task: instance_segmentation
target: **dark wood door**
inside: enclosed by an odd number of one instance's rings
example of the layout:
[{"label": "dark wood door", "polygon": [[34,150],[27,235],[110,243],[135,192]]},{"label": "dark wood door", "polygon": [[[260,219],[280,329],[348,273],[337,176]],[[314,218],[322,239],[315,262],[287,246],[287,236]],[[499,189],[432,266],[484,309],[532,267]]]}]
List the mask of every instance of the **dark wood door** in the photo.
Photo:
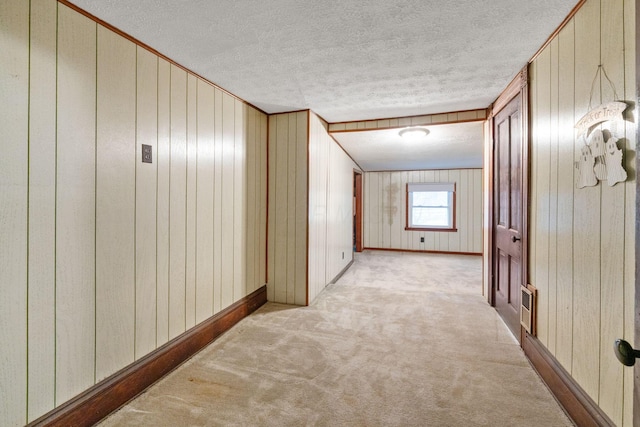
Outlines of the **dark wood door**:
[{"label": "dark wood door", "polygon": [[523,242],[525,235],[523,228],[523,162],[522,107],[521,95],[518,95],[503,108],[494,118],[494,233],[494,297],[495,307],[516,338],[521,342],[520,311],[520,287],[523,283]]}]

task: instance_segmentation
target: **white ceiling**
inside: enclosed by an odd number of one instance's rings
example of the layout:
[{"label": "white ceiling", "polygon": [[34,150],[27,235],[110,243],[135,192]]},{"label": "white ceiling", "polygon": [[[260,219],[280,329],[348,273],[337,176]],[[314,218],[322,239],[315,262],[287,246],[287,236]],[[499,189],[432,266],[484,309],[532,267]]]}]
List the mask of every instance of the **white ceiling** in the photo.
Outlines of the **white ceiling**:
[{"label": "white ceiling", "polygon": [[483,161],[483,122],[469,122],[465,123],[421,126],[429,130],[429,135],[420,138],[408,140],[400,136],[398,129],[338,132],[332,134],[340,144],[358,163],[366,171],[442,169],[461,168],[481,168]]},{"label": "white ceiling", "polygon": [[426,0],[172,0],[71,0],[75,4],[145,43],[165,55],[268,113],[310,109],[329,122],[375,119],[485,108],[492,102],[570,12],[578,0],[472,0],[458,1]]}]

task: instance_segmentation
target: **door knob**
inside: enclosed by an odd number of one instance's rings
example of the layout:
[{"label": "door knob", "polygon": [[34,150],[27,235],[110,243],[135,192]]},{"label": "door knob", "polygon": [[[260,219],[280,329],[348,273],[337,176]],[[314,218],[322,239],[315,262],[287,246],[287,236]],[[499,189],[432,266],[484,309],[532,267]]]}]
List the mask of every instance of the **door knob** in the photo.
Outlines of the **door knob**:
[{"label": "door knob", "polygon": [[520,241],[521,239],[521,237],[515,236],[516,235],[512,236],[511,240],[515,243],[516,241]]},{"label": "door knob", "polygon": [[635,359],[640,357],[640,351],[633,349],[631,345],[626,341],[622,339],[616,339],[614,343],[614,351],[616,356],[620,362],[626,366],[633,366],[635,363]]}]

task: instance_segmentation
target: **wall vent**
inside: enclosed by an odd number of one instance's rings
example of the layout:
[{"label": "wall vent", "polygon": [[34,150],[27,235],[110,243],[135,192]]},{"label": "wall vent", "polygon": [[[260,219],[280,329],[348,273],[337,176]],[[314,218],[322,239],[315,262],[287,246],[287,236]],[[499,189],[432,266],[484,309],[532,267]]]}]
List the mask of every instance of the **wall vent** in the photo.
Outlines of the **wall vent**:
[{"label": "wall vent", "polygon": [[520,322],[523,328],[531,335],[535,336],[535,299],[536,289],[530,284],[526,286],[521,286],[521,297],[520,318]]}]

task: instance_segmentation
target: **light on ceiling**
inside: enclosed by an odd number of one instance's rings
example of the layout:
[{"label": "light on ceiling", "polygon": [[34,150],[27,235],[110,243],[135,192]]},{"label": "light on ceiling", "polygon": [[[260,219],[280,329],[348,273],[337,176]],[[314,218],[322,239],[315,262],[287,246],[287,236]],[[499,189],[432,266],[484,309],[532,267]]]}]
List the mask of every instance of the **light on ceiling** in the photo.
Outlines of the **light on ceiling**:
[{"label": "light on ceiling", "polygon": [[412,141],[421,139],[425,137],[429,134],[429,130],[425,128],[421,127],[412,127],[408,128],[405,128],[399,131],[399,135],[406,140]]}]

